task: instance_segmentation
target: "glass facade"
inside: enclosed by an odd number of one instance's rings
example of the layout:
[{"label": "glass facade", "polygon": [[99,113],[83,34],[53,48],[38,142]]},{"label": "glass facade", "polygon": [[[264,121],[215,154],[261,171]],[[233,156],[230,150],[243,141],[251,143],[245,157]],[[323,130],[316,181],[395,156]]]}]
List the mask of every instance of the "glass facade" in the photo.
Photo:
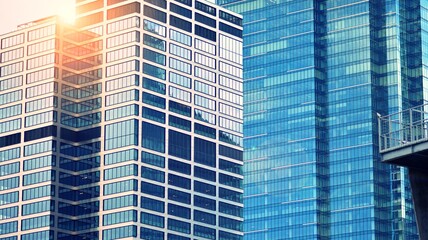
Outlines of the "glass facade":
[{"label": "glass facade", "polygon": [[50,239],[67,240],[132,238],[137,239],[243,239],[243,172],[242,43],[242,27],[233,24],[242,17],[208,2],[151,0],[134,2],[115,0],[77,0],[77,18],[75,26],[65,26],[55,18],[43,19],[21,27],[17,31],[0,36],[0,239]]},{"label": "glass facade", "polygon": [[[244,230],[246,239],[418,239],[415,221],[405,169],[381,164],[378,149],[376,113],[385,115],[422,103],[426,98],[424,68],[424,47],[426,11],[426,1],[386,1],[334,0],[249,1],[217,0],[218,4],[243,15],[244,63],[244,176]],[[235,26],[240,25],[241,21],[225,14],[220,17],[234,21]]]}]

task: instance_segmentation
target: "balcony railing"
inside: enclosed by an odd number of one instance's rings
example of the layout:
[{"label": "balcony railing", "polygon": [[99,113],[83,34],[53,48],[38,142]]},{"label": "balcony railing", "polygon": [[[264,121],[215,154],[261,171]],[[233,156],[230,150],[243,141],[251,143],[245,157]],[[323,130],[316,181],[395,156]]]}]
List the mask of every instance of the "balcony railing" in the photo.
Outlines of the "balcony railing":
[{"label": "balcony railing", "polygon": [[423,105],[419,106],[386,116],[378,116],[379,130],[379,142],[380,152],[385,152],[419,142],[428,141],[428,103]]}]

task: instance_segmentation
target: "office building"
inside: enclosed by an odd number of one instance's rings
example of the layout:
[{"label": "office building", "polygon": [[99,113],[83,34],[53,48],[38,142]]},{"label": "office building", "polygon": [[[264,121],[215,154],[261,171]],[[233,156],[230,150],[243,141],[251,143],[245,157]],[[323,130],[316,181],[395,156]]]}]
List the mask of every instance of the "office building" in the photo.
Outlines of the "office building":
[{"label": "office building", "polygon": [[426,19],[427,1],[400,1],[322,0],[258,1],[218,0],[217,3],[228,9],[243,15],[244,63],[244,207],[244,240],[307,239],[418,239],[406,169],[391,166],[380,162],[378,143],[377,113],[384,115],[422,104],[426,98]]},{"label": "office building", "polygon": [[195,0],[164,1],[76,0],[77,19],[75,26],[66,26],[54,17],[44,19],[20,26],[16,31],[1,35],[0,66],[0,240],[59,239],[143,239],[150,240],[167,239],[176,240],[199,239],[242,239],[243,206],[242,201],[242,37],[241,16],[205,1]]}]

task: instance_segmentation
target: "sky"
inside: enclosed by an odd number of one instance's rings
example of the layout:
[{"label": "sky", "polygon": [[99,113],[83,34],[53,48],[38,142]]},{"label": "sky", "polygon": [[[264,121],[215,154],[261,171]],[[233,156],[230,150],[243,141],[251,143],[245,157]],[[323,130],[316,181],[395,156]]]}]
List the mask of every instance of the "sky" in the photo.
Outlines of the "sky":
[{"label": "sky", "polygon": [[16,28],[18,25],[26,23],[46,17],[54,15],[61,15],[67,18],[74,14],[74,6],[75,0],[0,0],[0,35],[16,30]]}]

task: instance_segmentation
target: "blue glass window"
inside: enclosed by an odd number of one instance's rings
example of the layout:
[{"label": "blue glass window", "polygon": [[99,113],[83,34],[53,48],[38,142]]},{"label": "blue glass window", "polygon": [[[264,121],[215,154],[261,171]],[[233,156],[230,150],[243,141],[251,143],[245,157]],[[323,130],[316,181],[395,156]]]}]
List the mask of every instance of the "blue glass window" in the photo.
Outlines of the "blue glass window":
[{"label": "blue glass window", "polygon": [[107,240],[124,238],[131,237],[137,237],[137,227],[135,226],[123,226],[125,227],[120,227],[104,230],[103,231],[103,240]]},{"label": "blue glass window", "polygon": [[211,27],[216,28],[216,20],[205,16],[201,14],[197,13],[195,13],[195,20],[199,22],[207,25]]},{"label": "blue glass window", "polygon": [[168,168],[169,170],[179,172],[185,174],[190,175],[191,171],[191,168],[190,164],[188,164],[178,161],[171,159],[169,159],[168,162]]},{"label": "blue glass window", "polygon": [[152,108],[143,107],[142,110],[142,116],[147,119],[151,120],[164,124],[166,120],[165,117],[165,113],[151,109]]},{"label": "blue glass window", "polygon": [[216,40],[216,32],[208,29],[204,27],[197,25],[195,25],[195,34],[204,38],[215,42]]},{"label": "blue glass window", "polygon": [[185,178],[180,176],[169,173],[168,176],[168,184],[174,186],[190,190],[191,186],[191,182],[190,179]]},{"label": "blue glass window", "polygon": [[147,240],[164,240],[164,233],[161,231],[159,231],[152,229],[141,227],[141,236],[144,236],[144,239]]},{"label": "blue glass window", "polygon": [[170,11],[181,15],[183,16],[191,19],[192,17],[192,11],[188,9],[172,3],[170,3]]},{"label": "blue glass window", "polygon": [[216,165],[216,144],[212,142],[208,141],[198,138],[195,137],[194,142],[195,145],[194,150],[194,161],[208,166],[215,167]]},{"label": "blue glass window", "polygon": [[165,197],[165,191],[164,187],[149,183],[145,182],[142,182],[141,185],[141,192],[144,193],[155,196],[163,198]]},{"label": "blue glass window", "polygon": [[172,15],[170,15],[170,25],[181,29],[191,33],[192,31],[192,26],[191,22],[184,20],[180,18],[176,17]]},{"label": "blue glass window", "polygon": [[173,130],[169,130],[169,137],[168,141],[169,151],[168,151],[170,155],[178,157],[185,159],[190,160],[191,156],[191,139],[190,135],[184,134]]},{"label": "blue glass window", "polygon": [[216,187],[213,185],[212,185],[197,181],[194,181],[194,190],[197,192],[213,196],[216,196]]},{"label": "blue glass window", "polygon": [[[183,233],[190,234],[190,227],[191,227],[190,223],[177,220],[173,219],[168,219],[168,229],[171,230]],[[191,239],[183,237],[179,238],[176,238],[175,236],[171,238],[170,234],[169,236],[168,234],[168,240],[173,239],[181,240],[186,239]]]},{"label": "blue glass window", "polygon": [[183,203],[188,204],[192,203],[191,202],[191,195],[188,193],[187,193],[173,189],[168,189],[168,199]]},{"label": "blue glass window", "polygon": [[165,212],[165,205],[164,201],[160,201],[145,197],[141,197],[141,208],[142,208],[158,212],[163,213]]},{"label": "blue glass window", "polygon": [[143,88],[156,92],[161,94],[165,94],[166,93],[166,89],[165,84],[159,82],[154,80],[152,80],[148,78],[143,78]]},{"label": "blue glass window", "polygon": [[166,79],[166,70],[161,68],[147,63],[143,63],[143,73],[144,73],[153,77],[158,78],[164,80]]},{"label": "blue glass window", "polygon": [[207,223],[205,224],[215,225],[216,223],[216,216],[213,214],[208,213],[197,210],[194,210],[194,220],[198,222]]},{"label": "blue glass window", "polygon": [[173,204],[169,203],[168,206],[168,214],[179,217],[187,219],[190,219],[190,215],[191,213],[189,208]]},{"label": "blue glass window", "polygon": [[159,182],[164,183],[165,181],[165,173],[162,171],[161,171],[146,167],[142,166],[144,167],[141,167],[141,172],[142,178],[143,178]]},{"label": "blue glass window", "polygon": [[178,117],[172,116],[174,115],[169,115],[169,125],[175,127],[182,129],[182,130],[191,131],[191,122],[187,120]]},{"label": "blue glass window", "polygon": [[174,101],[169,100],[169,111],[171,111],[180,114],[184,116],[190,117],[191,115],[191,107]]},{"label": "blue glass window", "polygon": [[162,153],[166,152],[165,151],[165,129],[162,127],[145,122],[143,122],[142,125],[142,146],[148,149],[149,149]]},{"label": "blue glass window", "polygon": [[160,156],[150,153],[144,151],[142,152],[141,161],[144,163],[159,167],[164,168],[165,166],[165,158],[161,156]]},{"label": "blue glass window", "polygon": [[203,168],[196,166],[194,166],[194,176],[200,178],[211,181],[215,182],[216,180],[216,172],[214,171]]},{"label": "blue glass window", "polygon": [[207,209],[214,211],[216,210],[216,201],[212,199],[207,198],[195,195],[194,196],[194,202],[195,206]]},{"label": "blue glass window", "polygon": [[216,233],[215,229],[213,229],[206,227],[194,224],[194,235],[197,236],[206,238],[211,239],[216,239]]},{"label": "blue glass window", "polygon": [[129,222],[136,222],[137,220],[137,211],[133,210],[129,210],[127,211],[117,212],[103,215],[103,226],[111,225],[120,223]]},{"label": "blue glass window", "polygon": [[164,98],[145,92],[143,92],[143,103],[144,103],[163,109],[167,108],[166,107],[166,101]]},{"label": "blue glass window", "polygon": [[104,157],[104,164],[107,165],[115,164],[117,163],[129,161],[137,161],[138,159],[138,150],[134,149],[128,149],[130,150],[126,150],[109,154],[106,154]]},{"label": "blue glass window", "polygon": [[164,217],[155,215],[154,214],[144,213],[146,212],[141,212],[141,217],[140,219],[141,223],[148,225],[155,226],[155,227],[164,228]]}]

